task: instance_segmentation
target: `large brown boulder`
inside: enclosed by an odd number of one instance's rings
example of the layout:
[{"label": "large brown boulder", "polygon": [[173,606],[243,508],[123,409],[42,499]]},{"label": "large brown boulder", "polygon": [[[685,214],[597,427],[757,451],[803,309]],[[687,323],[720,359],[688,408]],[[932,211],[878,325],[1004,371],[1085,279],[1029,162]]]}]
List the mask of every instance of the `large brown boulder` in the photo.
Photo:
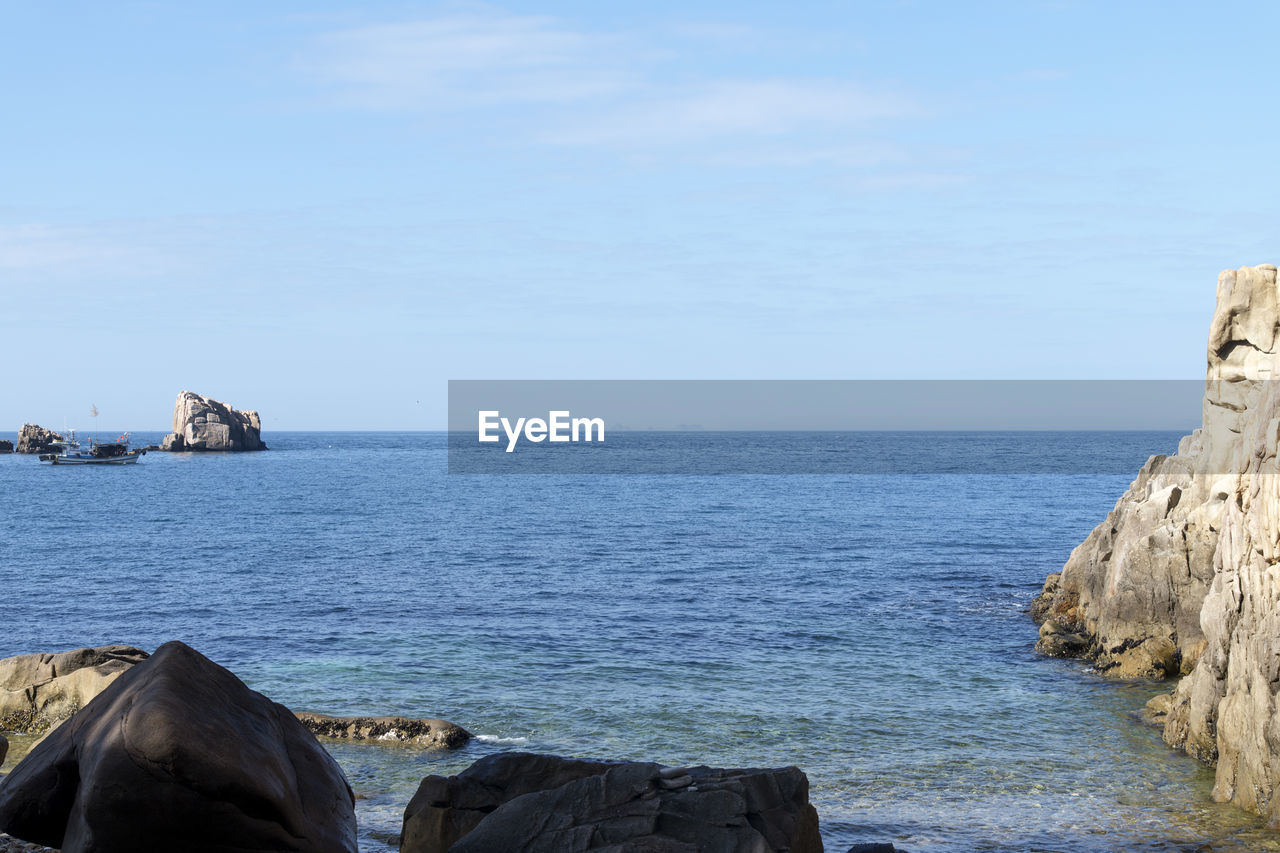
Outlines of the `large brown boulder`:
[{"label": "large brown boulder", "polygon": [[653,851],[657,853],[731,853],[750,850],[760,853],[819,853],[823,850],[816,812],[808,800],[808,779],[798,768],[765,769],[667,768],[654,763],[585,761],[525,753],[502,753],[481,759],[456,777],[427,776],[406,810],[400,853],[581,853],[585,851]]},{"label": "large brown boulder", "polygon": [[146,651],[127,645],[111,645],[94,648],[85,648],[58,653],[35,653],[0,659],[0,728],[12,731],[38,732],[56,725],[71,716],[101,692],[126,670],[149,657]]},{"label": "large brown boulder", "polygon": [[63,436],[57,433],[34,424],[24,424],[19,431],[15,452],[23,454],[37,454],[47,452],[51,445],[62,440]]},{"label": "large brown boulder", "polygon": [[162,450],[175,452],[206,451],[254,451],[267,449],[260,436],[261,424],[258,412],[235,410],[228,404],[188,391],[181,391],[175,403],[171,433],[165,436],[160,446]]},{"label": "large brown boulder", "polygon": [[0,831],[71,853],[121,853],[141,851],[197,851],[201,853],[356,853],[354,797],[340,768],[288,709],[247,688],[237,677],[180,642],[162,645],[149,659],[129,669],[83,709],[36,746],[0,784]]}]

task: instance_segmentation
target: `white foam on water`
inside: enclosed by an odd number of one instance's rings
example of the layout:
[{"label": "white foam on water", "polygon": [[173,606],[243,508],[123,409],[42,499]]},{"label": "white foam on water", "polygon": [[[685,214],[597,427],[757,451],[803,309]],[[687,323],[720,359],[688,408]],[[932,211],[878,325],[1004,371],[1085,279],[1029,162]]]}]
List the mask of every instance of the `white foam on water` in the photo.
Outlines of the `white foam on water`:
[{"label": "white foam on water", "polygon": [[474,735],[475,740],[485,743],[522,744],[529,743],[528,737],[503,737],[492,735],[482,735]]}]

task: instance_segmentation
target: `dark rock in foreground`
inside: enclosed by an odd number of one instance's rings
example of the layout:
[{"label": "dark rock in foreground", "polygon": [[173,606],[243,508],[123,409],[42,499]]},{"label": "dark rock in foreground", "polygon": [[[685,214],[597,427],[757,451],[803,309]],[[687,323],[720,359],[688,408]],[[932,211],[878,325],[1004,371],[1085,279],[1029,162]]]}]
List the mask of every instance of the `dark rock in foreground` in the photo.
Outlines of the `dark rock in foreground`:
[{"label": "dark rock in foreground", "polygon": [[0,728],[22,732],[39,732],[58,724],[86,705],[125,671],[148,657],[147,652],[128,645],[111,645],[94,648],[84,648],[54,654],[40,653],[21,655],[0,660]]},{"label": "dark rock in foreground", "polygon": [[0,440],[0,454],[6,454],[13,453],[14,449],[14,443],[7,440]]},{"label": "dark rock in foreground", "polygon": [[9,745],[7,739],[0,733],[0,763],[2,765],[7,753]]},{"label": "dark rock in foreground", "polygon": [[5,833],[0,833],[0,853],[60,853],[52,848],[33,844],[13,838]]},{"label": "dark rock in foreground", "polygon": [[501,753],[483,758],[455,777],[425,777],[405,812],[401,853],[510,853],[602,851],[653,851],[657,853],[732,853],[736,851],[815,853],[822,850],[817,814],[808,800],[808,779],[798,768],[765,769],[665,768],[659,764],[583,761],[526,753]]},{"label": "dark rock in foreground", "polygon": [[312,713],[297,713],[297,718],[315,735],[329,738],[355,740],[370,740],[405,743],[423,746],[452,749],[466,744],[473,735],[454,723],[437,719],[417,719],[398,716],[355,717],[337,717]]},{"label": "dark rock in foreground", "polygon": [[0,830],[29,841],[61,848],[66,853],[121,853],[141,851],[199,851],[203,853],[353,853],[357,850],[353,794],[338,766],[288,709],[249,689],[232,674],[180,642],[162,645],[151,658],[130,668],[83,709],[36,746],[0,784]]},{"label": "dark rock in foreground", "polygon": [[182,452],[197,451],[254,451],[267,449],[260,436],[261,428],[258,412],[235,410],[228,404],[188,391],[181,391],[177,398],[173,414],[172,433],[165,436],[160,447],[164,451]]},{"label": "dark rock in foreground", "polygon": [[24,424],[19,431],[17,444],[14,452],[24,454],[37,454],[47,452],[52,444],[62,440],[62,435],[34,424]]}]

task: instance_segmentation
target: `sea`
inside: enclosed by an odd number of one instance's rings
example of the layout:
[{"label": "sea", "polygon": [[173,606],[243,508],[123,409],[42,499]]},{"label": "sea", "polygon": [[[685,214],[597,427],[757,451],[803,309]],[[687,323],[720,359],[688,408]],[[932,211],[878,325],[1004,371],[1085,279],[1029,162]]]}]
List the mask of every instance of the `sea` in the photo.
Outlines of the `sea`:
[{"label": "sea", "polygon": [[[445,718],[475,733],[470,744],[453,752],[379,743],[326,742],[356,791],[362,852],[394,851],[404,807],[424,775],[457,773],[482,756],[505,750],[732,767],[797,765],[807,773],[827,850],[841,853],[856,842],[890,842],[907,851],[1280,851],[1280,841],[1259,818],[1211,801],[1212,771],[1166,746],[1136,718],[1144,703],[1169,685],[1103,681],[1083,662],[1039,658],[1028,607],[1044,580],[1109,512],[1148,455],[1174,452],[1180,432],[969,435],[767,433],[750,437],[751,452],[790,460],[706,473],[579,472],[514,475],[451,473],[445,433],[280,432],[263,435],[271,450],[244,454],[149,454],[133,467],[52,467],[31,456],[0,456],[0,656],[122,642],[147,648],[178,638],[234,672],[251,687],[297,711]],[[631,450],[649,461],[734,439],[666,434],[635,437]],[[926,446],[948,465],[849,466],[830,462],[842,455],[916,459]],[[1048,471],[1001,464],[1013,455],[1073,461]],[[15,737],[9,768],[30,740]],[[134,441],[157,442],[161,434],[134,433]]]}]

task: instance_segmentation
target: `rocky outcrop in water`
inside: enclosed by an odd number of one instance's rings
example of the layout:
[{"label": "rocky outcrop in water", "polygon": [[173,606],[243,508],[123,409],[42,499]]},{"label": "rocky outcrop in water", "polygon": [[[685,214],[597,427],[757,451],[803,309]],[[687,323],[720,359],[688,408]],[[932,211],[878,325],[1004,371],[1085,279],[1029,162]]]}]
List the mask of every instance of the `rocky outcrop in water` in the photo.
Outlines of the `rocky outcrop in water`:
[{"label": "rocky outcrop in water", "polygon": [[181,391],[175,403],[171,432],[163,440],[159,449],[176,452],[209,451],[254,451],[267,449],[260,436],[261,424],[257,411],[237,411],[227,404],[189,391]]},{"label": "rocky outcrop in water", "polygon": [[247,688],[236,676],[181,643],[166,643],[147,660],[130,668],[75,716],[34,747],[0,785],[0,830],[22,839],[61,848],[66,853],[134,853],[138,851],[201,851],[205,853],[261,853],[356,853],[355,798],[339,767],[288,709]]},{"label": "rocky outcrop in water", "polygon": [[501,753],[483,758],[455,777],[426,776],[405,812],[400,853],[512,853],[646,850],[685,853],[750,850],[762,852],[819,853],[823,849],[816,812],[808,800],[808,779],[798,768],[732,770],[703,767],[672,768],[653,763],[584,761],[526,753]]},{"label": "rocky outcrop in water", "polygon": [[39,732],[59,724],[87,704],[125,671],[148,657],[145,651],[124,644],[49,654],[39,653],[16,656],[0,660],[0,729],[24,732]]},{"label": "rocky outcrop in water", "polygon": [[396,716],[384,716],[370,717],[363,716],[337,717],[312,713],[296,713],[297,718],[315,735],[334,739],[355,740],[368,740],[403,743],[426,747],[451,749],[464,746],[473,736],[462,727],[447,721],[436,719],[419,719]]},{"label": "rocky outcrop in water", "polygon": [[14,443],[7,440],[0,440],[0,454],[9,454],[14,452]]},{"label": "rocky outcrop in water", "polygon": [[14,452],[22,454],[37,454],[47,452],[52,444],[63,439],[62,435],[34,424],[24,424],[19,431],[17,443]]},{"label": "rocky outcrop in water", "polygon": [[1176,456],[1151,458],[1109,516],[1072,554],[1061,575],[1050,576],[1032,612],[1042,622],[1040,650],[1090,657],[1105,674],[1123,677],[1157,677],[1186,673],[1168,701],[1148,705],[1148,719],[1162,723],[1165,742],[1217,766],[1214,797],[1280,818],[1280,702],[1280,457],[1280,383],[1270,381],[1280,373],[1280,293],[1275,266],[1265,265],[1221,273],[1210,333],[1202,427],[1181,441]]}]

